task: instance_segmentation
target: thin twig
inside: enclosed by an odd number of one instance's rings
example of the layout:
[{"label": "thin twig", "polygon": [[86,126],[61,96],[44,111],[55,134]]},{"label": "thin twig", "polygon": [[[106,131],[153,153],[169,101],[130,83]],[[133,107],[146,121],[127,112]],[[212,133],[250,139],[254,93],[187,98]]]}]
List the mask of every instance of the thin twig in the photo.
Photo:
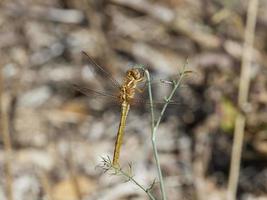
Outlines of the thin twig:
[{"label": "thin twig", "polygon": [[141,189],[145,192],[146,192],[150,199],[152,200],[156,200],[154,196],[151,194],[150,190],[149,190],[145,188],[135,180],[132,176],[128,176],[128,174],[122,170],[120,170],[120,173],[131,181],[133,182]]},{"label": "thin twig", "polygon": [[[154,158],[156,162],[158,176],[160,184],[161,193],[162,197],[163,200],[166,200],[166,196],[164,184],[160,163],[157,150],[156,140],[155,131],[156,133],[155,125],[155,121],[153,105],[153,99],[151,86],[151,82],[150,75],[148,71],[149,70],[145,70],[146,78],[147,76],[148,86],[149,98],[150,102],[151,116],[151,137],[153,152]],[[165,107],[166,103],[164,106]]]},{"label": "thin twig", "polygon": [[150,102],[151,116],[151,138],[153,150],[153,153],[157,168],[158,176],[160,184],[161,195],[163,200],[165,200],[167,199],[165,190],[163,178],[157,149],[156,140],[156,133],[163,116],[166,110],[166,109],[174,95],[177,89],[181,84],[181,82],[183,78],[186,73],[185,68],[186,64],[183,68],[183,70],[179,77],[178,81],[174,82],[176,81],[173,82],[174,86],[173,89],[170,94],[165,100],[166,102],[163,107],[159,117],[155,125],[155,119],[153,105],[153,98],[151,86],[151,82],[150,75],[148,71],[149,70],[145,70],[146,78],[147,76],[148,86],[149,98]]},{"label": "thin twig", "polygon": [[[241,76],[239,86],[238,106],[241,110],[247,112],[245,107],[247,103],[250,81],[251,62],[253,54],[253,46],[255,31],[256,20],[257,18],[258,0],[251,0],[249,3],[247,16],[248,15],[245,33],[244,49],[242,57],[242,63]],[[243,141],[245,124],[246,124],[246,118],[243,113],[239,112],[236,119],[235,124],[235,128],[231,160],[230,172],[229,179],[227,195],[227,200],[231,200],[235,199],[237,190],[240,166],[242,150]]]},{"label": "thin twig", "polygon": [[[128,180],[126,181],[132,181],[134,183],[142,190],[147,194],[150,199],[151,200],[156,200],[156,198],[152,195],[150,191],[152,188],[152,186],[151,186],[147,189],[140,184],[139,182],[134,179],[132,175],[122,170],[122,168],[116,165],[113,165],[112,162],[109,157],[107,158],[102,158],[103,165],[101,167],[105,170],[103,171],[108,171],[113,168],[114,172],[113,174],[115,175],[119,174],[123,176]],[[131,170],[131,167],[130,168]]]}]

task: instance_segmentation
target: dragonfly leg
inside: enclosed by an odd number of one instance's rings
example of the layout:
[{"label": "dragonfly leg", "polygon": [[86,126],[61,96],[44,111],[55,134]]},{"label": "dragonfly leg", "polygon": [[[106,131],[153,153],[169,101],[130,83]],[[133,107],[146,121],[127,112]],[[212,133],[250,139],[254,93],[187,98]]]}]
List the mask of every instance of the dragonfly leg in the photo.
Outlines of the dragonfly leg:
[{"label": "dragonfly leg", "polygon": [[145,91],[146,87],[142,88],[136,88],[136,91],[140,93],[143,93]]}]

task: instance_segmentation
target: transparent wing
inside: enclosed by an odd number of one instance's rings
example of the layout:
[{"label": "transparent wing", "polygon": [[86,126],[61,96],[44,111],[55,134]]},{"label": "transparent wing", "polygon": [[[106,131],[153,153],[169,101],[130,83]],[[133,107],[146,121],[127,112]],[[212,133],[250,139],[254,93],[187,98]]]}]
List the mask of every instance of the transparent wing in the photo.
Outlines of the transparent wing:
[{"label": "transparent wing", "polygon": [[[145,105],[149,105],[151,104],[149,100],[150,99],[140,98],[134,98],[131,103],[131,104],[135,105],[139,105],[141,104]],[[153,100],[153,104],[156,106],[161,106],[165,104],[167,102],[163,100],[162,101],[160,100]],[[179,101],[175,100],[171,100],[169,103],[169,105],[183,105],[183,103]]]},{"label": "transparent wing", "polygon": [[86,52],[82,51],[83,56],[85,56],[87,61],[88,61],[90,65],[91,64],[95,71],[100,74],[107,78],[110,82],[111,80],[112,85],[119,89],[120,88],[120,84],[113,78],[111,74],[104,69],[93,60]]},{"label": "transparent wing", "polygon": [[117,95],[116,97],[115,95],[100,91],[92,89],[85,87],[80,86],[76,84],[72,84],[73,89],[80,92],[85,95],[89,97],[99,97],[110,98],[110,100],[114,101],[118,101]]},{"label": "transparent wing", "polygon": [[[171,91],[172,86],[172,82],[163,83],[161,80],[155,80],[151,83],[152,85],[152,89],[154,94],[153,97],[153,107],[161,107],[165,104],[166,104],[165,96],[168,96]],[[143,105],[149,105],[151,104],[149,100],[148,90],[147,87],[146,82],[143,87],[141,89],[142,92],[141,93],[137,93],[135,98],[133,99],[131,103],[138,106],[142,104]],[[178,91],[177,91],[173,98],[168,103],[172,108],[176,106],[188,107],[189,102],[185,102],[183,98],[178,94],[180,92]],[[163,94],[162,93],[162,97],[160,97],[157,93],[161,91],[170,91]],[[177,90],[181,90],[183,88],[181,85],[180,88]],[[156,90],[153,90],[153,87],[154,85],[155,87]],[[161,87],[160,89],[158,88]]]}]

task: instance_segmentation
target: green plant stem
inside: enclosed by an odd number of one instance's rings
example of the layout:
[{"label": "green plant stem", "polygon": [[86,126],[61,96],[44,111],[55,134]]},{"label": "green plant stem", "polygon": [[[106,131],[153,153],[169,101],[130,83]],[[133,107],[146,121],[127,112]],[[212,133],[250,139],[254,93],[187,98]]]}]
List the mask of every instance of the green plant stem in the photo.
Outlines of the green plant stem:
[{"label": "green plant stem", "polygon": [[[156,124],[154,128],[155,129],[157,130],[164,114],[168,105],[169,105],[170,101],[173,97],[177,89],[181,84],[181,82],[183,78],[184,74],[184,69],[181,76],[179,79],[174,85],[173,89],[170,94],[168,98],[166,98],[166,103],[165,103],[158,119]],[[155,138],[155,132],[154,135],[153,135]],[[152,131],[154,132],[156,131]]]},{"label": "green plant stem", "polygon": [[109,157],[106,158],[102,157],[102,159],[103,165],[100,165],[100,167],[102,167],[105,172],[110,170],[114,170],[114,171],[113,175],[121,175],[127,178],[127,181],[132,181],[134,183],[142,190],[147,194],[150,200],[156,200],[156,198],[150,193],[151,189],[154,184],[154,181],[153,183],[150,187],[146,189],[145,187],[144,187],[133,178],[131,171],[131,165],[129,164],[130,173],[123,171],[121,167],[117,165],[113,165],[113,164]]},{"label": "green plant stem", "polygon": [[163,200],[167,200],[162,173],[157,149],[156,138],[156,133],[160,123],[168,105],[169,105],[170,101],[173,97],[177,89],[181,84],[185,71],[185,67],[184,67],[180,77],[179,76],[179,80],[177,82],[173,82],[174,84],[173,90],[171,92],[169,96],[165,99],[166,101],[162,109],[159,117],[155,125],[155,121],[153,105],[153,99],[151,86],[151,82],[150,75],[147,69],[145,72],[148,82],[148,88],[150,104],[151,114],[151,137],[153,152],[154,158],[156,163],[158,176],[160,184],[161,196]]},{"label": "green plant stem", "polygon": [[161,196],[163,200],[166,200],[166,196],[164,184],[160,163],[157,150],[156,139],[156,130],[157,130],[155,126],[155,121],[153,105],[153,99],[151,86],[151,82],[150,75],[148,71],[149,70],[145,70],[146,78],[147,76],[148,86],[149,98],[150,102],[151,116],[151,137],[153,152],[154,158],[156,162],[158,176],[160,184]]},{"label": "green plant stem", "polygon": [[148,195],[151,200],[156,200],[155,198],[148,189],[145,188],[140,184],[131,176],[130,176],[125,172],[119,168],[115,168],[117,171],[118,169],[120,173],[131,181],[133,182]]}]

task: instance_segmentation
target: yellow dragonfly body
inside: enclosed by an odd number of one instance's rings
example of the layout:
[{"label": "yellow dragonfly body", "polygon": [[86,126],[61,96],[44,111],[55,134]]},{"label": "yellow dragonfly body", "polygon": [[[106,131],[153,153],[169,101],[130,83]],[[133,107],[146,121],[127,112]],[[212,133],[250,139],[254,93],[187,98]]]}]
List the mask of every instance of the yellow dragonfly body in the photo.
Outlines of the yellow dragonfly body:
[{"label": "yellow dragonfly body", "polygon": [[109,94],[97,91],[92,89],[79,87],[81,86],[74,85],[75,89],[79,91],[88,96],[96,94],[96,95],[100,95],[107,96],[113,98],[115,98],[121,105],[121,113],[120,122],[117,134],[116,140],[113,157],[113,165],[119,165],[119,161],[120,151],[122,144],[126,122],[127,117],[130,107],[131,104],[134,100],[134,96],[135,98],[136,91],[141,92],[143,92],[136,86],[145,79],[144,78],[144,77],[140,70],[141,69],[135,68],[127,71],[122,85],[120,85],[115,79],[114,80],[110,74],[97,64],[84,52],[83,53],[87,58],[96,71],[107,77],[111,82],[111,84],[117,88],[119,92],[117,96],[113,96],[112,94]]},{"label": "yellow dragonfly body", "polygon": [[138,83],[144,80],[144,79],[139,70],[137,69],[131,69],[133,70],[128,70],[125,77],[124,82],[120,89],[120,96],[119,96],[121,104],[121,114],[120,123],[117,135],[114,152],[113,159],[113,165],[119,165],[119,159],[120,151],[123,139],[125,126],[126,124],[126,119],[130,108],[130,104],[133,99],[135,95],[135,90],[140,91],[137,87]]}]

